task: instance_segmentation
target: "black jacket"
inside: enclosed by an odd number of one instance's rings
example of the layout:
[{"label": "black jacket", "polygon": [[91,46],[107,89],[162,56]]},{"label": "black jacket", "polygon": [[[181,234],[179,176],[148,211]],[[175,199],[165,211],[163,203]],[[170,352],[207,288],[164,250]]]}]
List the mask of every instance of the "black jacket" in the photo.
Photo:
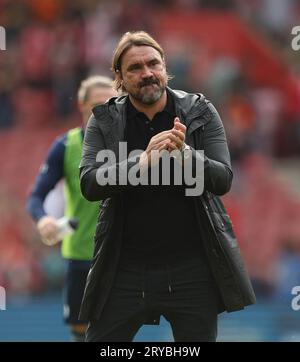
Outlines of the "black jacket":
[{"label": "black jacket", "polygon": [[[187,127],[186,138],[186,143],[193,148],[193,157],[200,157],[196,150],[204,150],[205,155],[204,166],[204,191],[202,195],[194,198],[200,236],[203,241],[209,263],[223,302],[223,307],[219,310],[235,311],[255,302],[255,296],[241,257],[230,219],[218,195],[222,195],[228,192],[231,186],[232,176],[229,153],[224,130],[221,119],[212,104],[199,94],[189,94],[182,91],[169,90],[174,98],[176,114]],[[81,188],[83,196],[91,201],[103,200],[96,231],[94,256],[91,269],[88,276],[80,314],[80,318],[89,320],[99,318],[109,294],[118,263],[122,239],[122,229],[124,217],[124,209],[122,191],[130,186],[111,185],[101,186],[96,182],[96,174],[107,172],[107,168],[98,169],[103,163],[96,162],[96,156],[99,151],[105,149],[111,150],[118,156],[119,141],[124,141],[124,134],[126,111],[126,95],[116,98],[112,98],[106,104],[98,106],[93,109],[93,114],[88,123],[84,139],[83,156],[80,166],[81,182]],[[128,159],[118,160],[110,167],[118,172],[126,166],[128,170],[135,165],[138,160]]]}]

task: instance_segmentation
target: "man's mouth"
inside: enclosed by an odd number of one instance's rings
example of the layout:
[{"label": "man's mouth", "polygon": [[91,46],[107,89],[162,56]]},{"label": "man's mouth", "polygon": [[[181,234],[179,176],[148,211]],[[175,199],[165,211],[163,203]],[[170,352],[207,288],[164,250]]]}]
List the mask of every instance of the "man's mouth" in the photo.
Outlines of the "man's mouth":
[{"label": "man's mouth", "polygon": [[140,84],[140,88],[143,88],[144,87],[157,85],[158,87],[158,81],[154,80],[143,80],[145,81]]},{"label": "man's mouth", "polygon": [[158,86],[157,83],[151,83],[149,84],[145,84],[141,86],[141,88],[145,87],[156,86],[154,85]]}]

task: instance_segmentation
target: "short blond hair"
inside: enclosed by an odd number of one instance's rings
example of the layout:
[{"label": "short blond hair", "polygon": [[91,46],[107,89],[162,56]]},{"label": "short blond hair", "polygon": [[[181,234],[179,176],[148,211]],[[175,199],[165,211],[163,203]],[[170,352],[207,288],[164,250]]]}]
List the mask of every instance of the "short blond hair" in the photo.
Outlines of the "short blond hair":
[{"label": "short blond hair", "polygon": [[81,82],[78,92],[77,96],[79,104],[80,103],[84,103],[88,100],[89,94],[92,88],[98,87],[101,88],[112,88],[113,86],[113,81],[111,78],[104,76],[99,75],[95,75],[87,78]]},{"label": "short blond hair", "polygon": [[[158,42],[151,37],[147,32],[143,31],[137,31],[133,32],[126,32],[121,38],[114,52],[112,60],[112,71],[116,74],[121,71],[122,57],[126,51],[128,51],[131,47],[136,46],[149,46],[155,49],[160,53],[162,60],[165,60],[164,52],[162,48]],[[122,88],[121,81],[115,76],[114,86],[117,91]]]}]

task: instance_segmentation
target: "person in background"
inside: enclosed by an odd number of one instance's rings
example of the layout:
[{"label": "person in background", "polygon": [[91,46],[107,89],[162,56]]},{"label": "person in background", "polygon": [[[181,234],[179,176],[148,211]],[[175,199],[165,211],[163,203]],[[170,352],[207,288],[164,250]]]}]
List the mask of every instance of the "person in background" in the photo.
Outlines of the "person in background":
[{"label": "person in background", "polygon": [[[116,98],[111,98],[105,106],[101,105],[94,108],[85,133],[82,159],[80,164],[81,190],[86,199],[92,201],[103,200],[95,237],[95,257],[88,276],[79,318],[89,321],[86,340],[95,342],[132,341],[140,327],[147,322],[158,323],[159,317],[163,316],[170,322],[175,342],[215,341],[217,336],[217,317],[219,312],[239,310],[255,302],[255,296],[241,257],[230,219],[219,197],[230,191],[232,176],[229,152],[222,122],[215,108],[203,95],[173,90],[167,86],[169,77],[167,73],[164,52],[160,45],[145,31],[124,33],[114,52],[112,67],[115,74],[115,86],[127,94]],[[161,157],[174,151],[169,166],[172,171],[179,161],[180,171],[197,171],[197,165],[204,166],[204,189],[197,195],[187,195],[186,185],[176,183],[170,170],[170,184],[166,185],[160,177],[159,184],[151,185],[151,176],[155,168],[162,166]],[[135,186],[129,182],[134,171],[141,176],[148,174],[150,183],[141,183]],[[125,147],[119,145],[123,140],[127,142],[127,154],[122,154]],[[103,162],[102,157],[108,153],[111,160]],[[141,151],[138,157],[131,157],[136,150]]]},{"label": "person in background", "polygon": [[67,260],[67,272],[64,287],[64,320],[70,327],[73,341],[84,341],[86,326],[86,321],[78,321],[78,315],[87,276],[93,254],[93,241],[99,208],[99,202],[91,204],[82,197],[79,181],[79,165],[82,153],[82,147],[85,127],[93,107],[104,102],[109,98],[117,94],[112,87],[112,78],[96,75],[88,78],[82,82],[78,91],[78,106],[82,116],[82,126],[70,130],[55,140],[50,149],[45,162],[40,169],[27,203],[27,208],[30,214],[37,224],[37,228],[44,243],[48,245],[54,245],[58,240],[58,226],[57,219],[47,214],[44,207],[45,198],[60,180],[64,179],[65,207],[65,216],[79,220],[78,227],[73,234],[66,236],[62,241],[61,249],[63,258]]}]

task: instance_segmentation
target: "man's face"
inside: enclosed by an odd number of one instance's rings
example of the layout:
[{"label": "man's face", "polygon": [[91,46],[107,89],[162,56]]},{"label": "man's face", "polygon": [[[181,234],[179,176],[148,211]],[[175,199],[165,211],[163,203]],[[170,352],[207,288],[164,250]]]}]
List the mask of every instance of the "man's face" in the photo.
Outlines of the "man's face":
[{"label": "man's face", "polygon": [[149,46],[133,46],[123,55],[122,59],[121,72],[117,74],[123,82],[122,85],[130,96],[141,103],[149,105],[153,104],[160,99],[166,89],[167,81],[167,76],[165,64],[160,54],[156,49]]},{"label": "man's face", "polygon": [[91,114],[92,110],[92,108],[99,104],[103,104],[107,99],[112,97],[117,96],[117,92],[113,89],[108,87],[104,87],[96,86],[90,89],[88,93],[88,97],[86,101],[85,102],[80,104],[79,107],[82,114],[84,123],[86,123],[88,120]]}]

